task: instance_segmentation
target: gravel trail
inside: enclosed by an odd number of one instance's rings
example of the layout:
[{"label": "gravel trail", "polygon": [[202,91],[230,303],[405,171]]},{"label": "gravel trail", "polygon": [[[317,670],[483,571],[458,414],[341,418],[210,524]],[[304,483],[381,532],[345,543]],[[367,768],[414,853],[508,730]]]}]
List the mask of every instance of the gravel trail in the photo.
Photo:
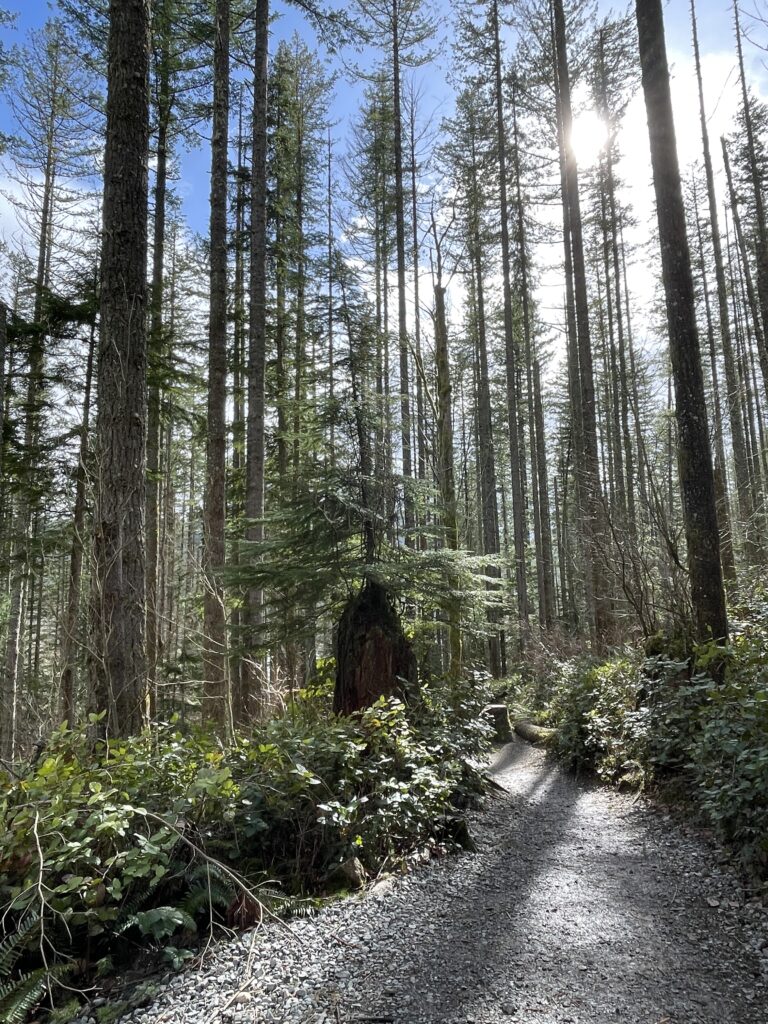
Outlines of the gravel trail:
[{"label": "gravel trail", "polygon": [[494,794],[471,822],[479,852],[438,860],[406,876],[383,880],[359,897],[340,902],[312,920],[291,922],[293,934],[271,926],[219,946],[200,971],[190,971],[169,981],[154,1004],[122,1019],[149,1024],[516,1024],[768,1024],[768,915],[719,861],[718,849],[661,811],[623,795],[577,781],[535,749],[519,740],[499,750],[490,771],[506,792]]}]

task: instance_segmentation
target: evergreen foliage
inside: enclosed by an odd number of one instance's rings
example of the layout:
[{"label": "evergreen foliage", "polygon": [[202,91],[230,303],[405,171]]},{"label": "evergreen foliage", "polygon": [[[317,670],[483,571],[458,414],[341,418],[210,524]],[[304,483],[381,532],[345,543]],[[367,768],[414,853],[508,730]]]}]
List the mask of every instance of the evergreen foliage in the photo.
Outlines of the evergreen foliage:
[{"label": "evergreen foliage", "polygon": [[[29,1008],[36,1003],[56,966],[87,954],[86,976],[107,956],[115,964],[131,957],[141,944],[185,946],[211,925],[244,927],[268,915],[301,911],[304,897],[329,890],[331,868],[355,855],[372,876],[386,863],[391,868],[415,849],[450,849],[462,834],[460,809],[482,791],[481,774],[471,765],[486,747],[487,729],[478,718],[485,694],[478,689],[450,690],[436,683],[423,689],[407,709],[400,701],[384,699],[352,719],[330,716],[331,684],[322,678],[297,695],[289,710],[223,749],[210,735],[171,724],[131,740],[88,743],[86,730],[57,729],[37,764],[21,778],[3,778],[0,799],[0,901],[5,908],[0,949],[4,999]],[[23,950],[26,964],[21,974],[10,973]]]}]

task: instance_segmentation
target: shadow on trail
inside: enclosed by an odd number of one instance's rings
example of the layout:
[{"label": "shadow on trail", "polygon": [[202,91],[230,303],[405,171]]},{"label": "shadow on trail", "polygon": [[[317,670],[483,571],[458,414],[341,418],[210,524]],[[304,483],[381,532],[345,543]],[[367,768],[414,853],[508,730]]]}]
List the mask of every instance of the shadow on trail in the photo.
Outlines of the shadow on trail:
[{"label": "shadow on trail", "polygon": [[[529,784],[510,793],[503,777],[526,757],[526,747],[520,740],[501,749],[488,773],[507,791],[495,794],[486,815],[478,854],[449,864],[442,875],[446,894],[441,906],[422,917],[418,906],[413,907],[421,955],[418,963],[407,964],[405,976],[394,979],[419,997],[421,1004],[396,1008],[384,998],[370,1013],[388,1017],[398,1024],[434,1014],[434,1021],[461,1019],[461,1010],[472,1005],[486,986],[487,977],[498,976],[500,961],[513,971],[515,956],[524,949],[526,937],[515,918],[515,909],[524,905],[536,888],[540,874],[549,868],[548,856],[565,834],[580,793],[575,786],[560,787],[557,797],[557,812],[542,820],[541,808],[559,771],[555,764],[546,760],[532,775]],[[451,979],[451,992],[435,992],[435,979]],[[396,949],[399,936],[391,933],[386,936]],[[386,977],[382,975],[382,990],[387,991]]]},{"label": "shadow on trail", "polygon": [[[371,937],[373,947],[388,948],[392,957],[366,978],[365,989],[380,989],[358,1021],[378,1019],[400,1024],[425,1021],[443,1024],[505,1020],[589,1024],[605,1021],[681,1024],[713,1021],[764,1024],[763,1018],[746,1011],[730,1016],[726,975],[682,937],[691,925],[673,907],[669,912],[669,876],[656,877],[640,834],[611,814],[603,799],[591,800],[592,789],[565,773],[519,740],[502,749],[488,771],[505,790],[494,795],[478,832],[479,853],[437,865],[430,884],[411,889],[409,934],[402,934],[403,906],[390,917],[385,903]],[[681,976],[697,994],[686,1013],[675,1015],[668,1009]],[[714,1016],[697,1015],[701,1004]],[[435,885],[440,884],[440,900],[435,899]]]}]

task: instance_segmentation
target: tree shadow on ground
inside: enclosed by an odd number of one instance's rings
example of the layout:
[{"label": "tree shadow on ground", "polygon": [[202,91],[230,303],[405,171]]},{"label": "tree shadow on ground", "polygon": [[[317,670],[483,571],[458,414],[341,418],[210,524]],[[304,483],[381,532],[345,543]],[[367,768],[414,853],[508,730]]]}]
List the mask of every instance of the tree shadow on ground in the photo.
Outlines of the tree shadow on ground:
[{"label": "tree shadow on ground", "polygon": [[[403,906],[382,904],[379,922],[371,934],[371,949],[387,948],[385,963],[368,963],[366,1017],[359,1014],[344,1019],[390,1021],[396,1024],[502,1021],[593,1024],[604,1021],[680,1024],[719,1022],[766,1024],[759,1008],[742,1001],[743,1009],[734,1009],[742,991],[728,970],[728,942],[714,956],[702,954],[700,943],[710,931],[711,917],[691,906],[675,905],[674,876],[648,853],[642,829],[610,812],[606,795],[567,774],[551,760],[532,755],[527,745],[517,741],[500,750],[489,772],[508,791],[496,794],[483,818],[478,853],[436,865],[430,880],[410,884],[409,928],[403,931]],[[435,888],[439,883],[442,897],[436,904]]]}]

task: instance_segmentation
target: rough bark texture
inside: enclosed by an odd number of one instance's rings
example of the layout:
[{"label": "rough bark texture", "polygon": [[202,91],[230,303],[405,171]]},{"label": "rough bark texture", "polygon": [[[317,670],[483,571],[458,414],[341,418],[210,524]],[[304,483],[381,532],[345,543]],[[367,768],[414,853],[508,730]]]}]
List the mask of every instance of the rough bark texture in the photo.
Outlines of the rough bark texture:
[{"label": "rough bark texture", "polygon": [[675,387],[680,481],[696,631],[699,639],[726,639],[728,630],[723,586],[713,470],[695,312],[695,302],[672,110],[661,0],[636,0],[639,47],[651,150],[672,365]]},{"label": "rough bark texture", "polygon": [[525,513],[521,466],[517,392],[517,357],[513,323],[510,243],[508,219],[509,215],[507,185],[506,139],[503,105],[501,51],[497,1],[493,0],[492,10],[493,46],[497,154],[499,165],[502,267],[507,409],[509,433],[513,524],[518,614],[522,633],[527,634],[529,627],[529,605],[527,588],[525,539],[526,535]]},{"label": "rough bark texture", "polygon": [[229,77],[229,0],[217,0],[215,22],[214,67],[214,100],[211,169],[209,350],[205,508],[204,513],[204,568],[206,573],[204,607],[204,643],[205,715],[220,729],[224,726],[227,715],[227,673],[224,593],[220,573],[225,561],[225,493],[227,362],[227,200]]},{"label": "rough bark texture", "polygon": [[93,631],[93,692],[95,707],[106,712],[103,729],[111,736],[136,733],[144,724],[146,700],[145,569],[144,517],[145,499],[147,338],[146,334],[147,186],[149,91],[150,14],[148,0],[110,0],[110,17],[106,148],[105,153],[101,287],[101,327],[98,358],[98,403],[95,469]]},{"label": "rough bark texture", "polygon": [[334,700],[334,712],[338,714],[350,714],[374,703],[379,697],[395,695],[405,698],[415,689],[417,682],[417,667],[415,655],[404,633],[398,616],[383,585],[369,578],[358,595],[350,599],[341,617],[336,638],[336,658],[337,670]]},{"label": "rough bark texture", "polygon": [[[257,0],[255,11],[254,94],[252,145],[251,233],[250,248],[251,252],[249,289],[250,311],[249,332],[246,493],[247,540],[255,544],[263,541],[263,526],[260,521],[264,510],[265,419],[266,293],[267,95],[269,0]],[[252,586],[247,593],[245,616],[247,626],[246,641],[253,641],[262,616],[262,590]],[[247,714],[250,701],[257,697],[257,677],[255,663],[247,662],[243,677],[242,707]]]}]

